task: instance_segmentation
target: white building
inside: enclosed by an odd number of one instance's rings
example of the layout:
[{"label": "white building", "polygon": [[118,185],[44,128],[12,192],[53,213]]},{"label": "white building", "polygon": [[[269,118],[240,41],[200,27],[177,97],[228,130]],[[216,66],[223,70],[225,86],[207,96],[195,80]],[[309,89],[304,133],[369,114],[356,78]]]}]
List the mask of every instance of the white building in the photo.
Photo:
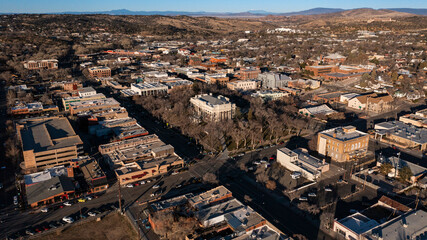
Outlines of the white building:
[{"label": "white building", "polygon": [[79,96],[82,97],[86,97],[93,96],[97,94],[96,90],[91,87],[86,87],[84,88],[78,89]]},{"label": "white building", "polygon": [[258,82],[255,80],[239,80],[241,81],[228,82],[227,84],[227,88],[234,90],[244,91],[253,90],[257,89],[258,85]]},{"label": "white building", "polygon": [[293,151],[287,148],[282,148],[277,150],[277,161],[283,166],[288,169],[292,171],[296,171],[301,172],[304,177],[308,179],[313,181],[320,177],[323,172],[329,171],[329,164],[323,161],[308,154],[307,149],[297,149]]},{"label": "white building", "polygon": [[299,113],[303,115],[308,116],[324,115],[326,116],[337,112],[329,107],[325,104],[318,106],[307,107],[299,109]]},{"label": "white building", "polygon": [[137,94],[138,95],[144,96],[153,95],[166,94],[168,91],[168,86],[165,85],[161,83],[152,82],[154,83],[147,83],[131,84],[131,90]]},{"label": "white building", "polygon": [[197,95],[189,100],[191,104],[192,104],[197,115],[204,118],[214,121],[218,121],[230,119],[234,116],[236,106],[232,103],[225,97],[220,95],[216,97],[212,96],[212,94],[205,94],[201,95]]},{"label": "white building", "polygon": [[257,92],[252,94],[251,96],[254,97],[259,97],[263,99],[264,101],[277,100],[290,95],[289,94],[289,93],[278,91],[265,90],[261,91],[257,91]]}]

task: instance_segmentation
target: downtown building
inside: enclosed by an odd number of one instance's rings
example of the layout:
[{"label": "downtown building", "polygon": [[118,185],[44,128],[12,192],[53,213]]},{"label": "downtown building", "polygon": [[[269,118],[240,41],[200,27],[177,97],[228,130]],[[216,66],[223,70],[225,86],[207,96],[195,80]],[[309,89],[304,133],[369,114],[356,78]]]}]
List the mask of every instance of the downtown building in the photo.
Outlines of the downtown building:
[{"label": "downtown building", "polygon": [[58,60],[54,59],[48,59],[46,60],[32,60],[23,62],[24,68],[31,70],[49,69],[58,69]]},{"label": "downtown building", "polygon": [[104,159],[114,171],[118,180],[121,185],[131,184],[136,182],[154,177],[167,173],[173,170],[178,170],[184,166],[184,160],[175,153],[173,146],[166,144],[159,139],[156,135],[152,134],[152,135],[143,136],[102,145],[99,146],[99,152],[103,155]]},{"label": "downtown building", "polygon": [[368,150],[369,138],[369,134],[356,130],[355,126],[348,126],[344,127],[339,127],[322,131],[318,135],[317,146],[317,150],[320,155],[326,157],[330,157],[334,161],[341,162],[352,161],[366,156]]},{"label": "downtown building", "polygon": [[21,167],[28,172],[32,172],[60,165],[68,165],[71,160],[77,158],[82,151],[83,147],[83,143],[79,136],[77,136],[67,118],[63,117],[52,117],[48,118],[39,118],[25,119],[18,122],[16,126],[18,138],[21,144],[24,161]]},{"label": "downtown building", "polygon": [[228,98],[220,95],[215,97],[211,94],[204,94],[200,95],[196,95],[190,99],[191,106],[192,105],[197,116],[203,119],[214,121],[220,121],[225,120],[232,119],[235,113],[236,108],[235,104],[230,102]]}]

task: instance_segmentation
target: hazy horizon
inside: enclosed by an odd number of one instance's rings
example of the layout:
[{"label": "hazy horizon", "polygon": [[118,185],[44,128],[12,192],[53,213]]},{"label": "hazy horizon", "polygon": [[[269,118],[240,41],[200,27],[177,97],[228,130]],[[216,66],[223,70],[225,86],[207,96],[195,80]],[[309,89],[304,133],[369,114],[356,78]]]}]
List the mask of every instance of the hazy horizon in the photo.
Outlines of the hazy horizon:
[{"label": "hazy horizon", "polygon": [[42,0],[37,1],[21,0],[5,0],[0,11],[3,13],[45,13],[68,12],[98,12],[125,9],[132,11],[167,11],[190,12],[227,12],[234,13],[258,10],[269,12],[280,13],[298,11],[302,11],[314,8],[340,8],[344,9],[367,8],[381,9],[388,8],[427,8],[427,1],[423,0],[405,1],[390,0],[366,1],[368,0],[354,1],[341,1],[335,0],[325,1],[305,0],[307,1],[269,0],[263,1],[249,0],[245,1],[241,0],[230,1],[220,0],[213,2],[209,2],[190,0],[175,1],[171,0],[148,1],[144,0],[127,0],[121,1],[105,0],[103,1],[99,0],[85,1],[81,0],[69,1],[64,1]]}]

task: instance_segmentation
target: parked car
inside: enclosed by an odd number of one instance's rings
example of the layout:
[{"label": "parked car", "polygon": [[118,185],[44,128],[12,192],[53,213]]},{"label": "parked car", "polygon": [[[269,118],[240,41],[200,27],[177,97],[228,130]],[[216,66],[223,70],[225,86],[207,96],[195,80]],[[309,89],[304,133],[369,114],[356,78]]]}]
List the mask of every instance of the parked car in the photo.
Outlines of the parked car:
[{"label": "parked car", "polygon": [[13,201],[14,205],[18,205],[18,196],[14,196],[13,199]]},{"label": "parked car", "polygon": [[88,196],[85,198],[89,201],[90,201],[94,198],[92,196]]},{"label": "parked car", "polygon": [[370,174],[374,173],[374,170],[372,169],[368,169],[368,174]]},{"label": "parked car", "polygon": [[67,223],[73,223],[74,221],[75,220],[71,217],[63,217],[62,220]]},{"label": "parked car", "polygon": [[316,197],[317,196],[316,193],[308,193],[308,196],[311,197]]},{"label": "parked car", "polygon": [[45,207],[41,209],[41,212],[45,213],[49,211],[50,210],[46,207]]},{"label": "parked car", "polygon": [[299,201],[308,201],[308,198],[306,197],[299,197]]},{"label": "parked car", "polygon": [[133,188],[135,186],[132,184],[127,184],[126,187],[129,188]]},{"label": "parked car", "polygon": [[302,174],[300,173],[302,172],[295,171],[294,172],[293,171],[291,175],[292,179],[296,179],[300,178]]},{"label": "parked car", "polygon": [[25,232],[26,234],[31,236],[35,235],[35,232],[33,230],[29,229],[28,228]]},{"label": "parked car", "polygon": [[325,192],[332,192],[332,188],[326,187],[325,188]]},{"label": "parked car", "polygon": [[160,185],[155,185],[151,188],[155,189],[160,188]]},{"label": "parked car", "polygon": [[55,223],[50,223],[49,226],[50,228],[54,229],[58,227]]},{"label": "parked car", "polygon": [[93,217],[96,216],[96,213],[92,212],[88,212],[88,215]]},{"label": "parked car", "polygon": [[87,201],[87,199],[85,198],[80,198],[79,197],[78,202],[82,202],[82,203]]},{"label": "parked car", "polygon": [[72,206],[72,202],[71,204],[68,200],[67,202],[64,202],[63,205],[66,206]]},{"label": "parked car", "polygon": [[140,181],[141,186],[142,185],[146,184],[146,182],[144,181]]}]

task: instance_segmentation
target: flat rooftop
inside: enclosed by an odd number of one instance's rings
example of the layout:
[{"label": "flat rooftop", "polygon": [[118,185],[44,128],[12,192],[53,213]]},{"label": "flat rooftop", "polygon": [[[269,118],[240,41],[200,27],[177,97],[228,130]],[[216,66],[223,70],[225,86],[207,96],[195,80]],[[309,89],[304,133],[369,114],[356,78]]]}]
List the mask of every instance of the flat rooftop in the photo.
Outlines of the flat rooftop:
[{"label": "flat rooftop", "polygon": [[22,138],[23,151],[34,150],[34,152],[38,152],[51,150],[73,146],[80,144],[82,144],[80,137],[75,133],[72,127],[67,118],[61,117],[60,118],[38,119],[30,120],[26,120],[23,125],[23,127],[20,131]]},{"label": "flat rooftop", "polygon": [[239,209],[244,207],[244,205],[237,200],[235,199],[231,199],[231,200],[203,209],[195,213],[196,216],[199,221],[203,223],[203,222],[235,211]]},{"label": "flat rooftop", "polygon": [[160,141],[157,135],[153,134],[145,136],[144,136],[123,140],[118,142],[114,142],[106,144],[100,145],[100,149],[118,149],[133,146],[131,147],[138,145],[138,144],[154,142],[155,141]]},{"label": "flat rooftop", "polygon": [[375,125],[375,129],[380,133],[388,133],[395,136],[406,139],[419,144],[423,144],[427,143],[427,129],[423,128],[421,128],[399,121],[389,121],[391,122],[386,122],[380,123]]},{"label": "flat rooftop", "polygon": [[210,190],[195,196],[189,199],[190,204],[194,207],[201,209],[212,202],[222,198],[232,193],[226,187],[222,186],[217,187]]},{"label": "flat rooftop", "polygon": [[193,197],[194,195],[191,193],[183,195],[177,197],[156,202],[150,205],[153,210],[154,211],[158,211],[181,205],[183,205],[187,203],[189,198]]},{"label": "flat rooftop", "polygon": [[235,238],[232,239],[234,240],[281,240],[288,239],[283,236],[266,225],[260,227],[250,231],[242,235]]},{"label": "flat rooftop", "polygon": [[117,168],[115,171],[117,175],[121,175],[128,174],[134,172],[142,171],[146,169],[150,169],[154,167],[165,165],[168,165],[178,161],[183,161],[181,158],[175,155],[168,155],[170,156],[160,158],[141,160],[134,162],[126,164],[124,164],[124,166]]},{"label": "flat rooftop", "polygon": [[203,95],[198,95],[192,98],[193,99],[205,102],[206,104],[213,105],[219,105],[228,104],[230,103],[228,99],[224,97],[219,95],[220,96],[215,97],[211,95],[205,94]]},{"label": "flat rooftop", "polygon": [[[357,130],[352,126],[347,126],[345,127],[339,127],[322,131],[321,134],[323,134],[330,137],[338,140],[345,141],[362,137],[367,135],[368,134]],[[354,130],[348,130],[351,129],[354,128]]]},{"label": "flat rooftop", "polygon": [[55,176],[48,180],[37,183],[26,187],[26,193],[28,205],[29,204],[35,203],[66,192],[71,192],[75,190],[74,185],[71,180],[71,179],[65,176]]},{"label": "flat rooftop", "polygon": [[67,168],[64,166],[54,166],[56,167],[49,168],[43,171],[25,175],[24,176],[25,185],[30,185],[51,179],[53,177],[67,175]]}]

